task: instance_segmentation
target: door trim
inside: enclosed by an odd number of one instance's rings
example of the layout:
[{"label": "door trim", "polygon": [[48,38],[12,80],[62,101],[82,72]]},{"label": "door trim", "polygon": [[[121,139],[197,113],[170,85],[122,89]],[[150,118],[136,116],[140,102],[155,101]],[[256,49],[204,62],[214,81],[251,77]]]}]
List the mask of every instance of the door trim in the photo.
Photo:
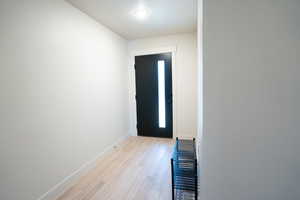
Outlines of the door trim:
[{"label": "door trim", "polygon": [[137,136],[137,131],[136,127],[137,121],[136,110],[135,91],[136,93],[135,82],[135,72],[134,68],[135,60],[135,56],[149,55],[154,54],[168,53],[172,53],[172,81],[173,89],[172,87],[173,99],[173,138],[174,138],[178,136],[177,131],[177,126],[178,122],[177,115],[178,108],[177,93],[177,80],[176,59],[176,53],[177,47],[175,46],[171,46],[167,47],[156,48],[142,49],[138,49],[130,52],[129,63],[129,118],[130,122],[129,133],[130,135]]}]

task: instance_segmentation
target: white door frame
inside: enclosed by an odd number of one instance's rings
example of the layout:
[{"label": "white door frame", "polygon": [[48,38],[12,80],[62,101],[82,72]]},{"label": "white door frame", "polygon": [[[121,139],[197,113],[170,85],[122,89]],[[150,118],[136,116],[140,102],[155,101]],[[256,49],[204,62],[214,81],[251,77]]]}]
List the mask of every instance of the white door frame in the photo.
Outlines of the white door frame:
[{"label": "white door frame", "polygon": [[178,111],[177,90],[177,83],[176,58],[176,51],[177,47],[175,46],[171,46],[169,47],[165,47],[150,49],[143,49],[135,50],[130,53],[129,66],[129,98],[130,128],[129,133],[130,131],[130,135],[137,136],[137,130],[136,126],[137,124],[136,107],[135,92],[136,94],[135,81],[135,71],[134,67],[135,61],[135,56],[148,55],[155,54],[168,53],[172,53],[172,82],[173,104],[173,138],[177,137],[177,115]]}]

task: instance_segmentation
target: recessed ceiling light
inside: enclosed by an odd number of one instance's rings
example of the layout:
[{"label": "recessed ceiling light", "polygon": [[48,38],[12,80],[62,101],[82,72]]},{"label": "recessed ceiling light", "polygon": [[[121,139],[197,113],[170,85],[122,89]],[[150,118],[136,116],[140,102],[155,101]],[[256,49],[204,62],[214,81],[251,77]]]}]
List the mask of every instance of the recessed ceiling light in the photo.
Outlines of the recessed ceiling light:
[{"label": "recessed ceiling light", "polygon": [[139,6],[139,7],[135,9],[131,12],[132,16],[136,17],[135,18],[139,20],[143,20],[147,19],[150,15],[150,10],[145,8],[144,6]]}]

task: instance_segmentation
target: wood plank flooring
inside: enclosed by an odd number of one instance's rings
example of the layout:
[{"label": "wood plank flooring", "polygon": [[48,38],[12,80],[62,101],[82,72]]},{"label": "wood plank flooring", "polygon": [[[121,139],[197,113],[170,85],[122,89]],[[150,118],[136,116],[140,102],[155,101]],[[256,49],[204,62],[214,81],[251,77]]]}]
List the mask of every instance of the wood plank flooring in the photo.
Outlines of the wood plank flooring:
[{"label": "wood plank flooring", "polygon": [[103,158],[98,161],[96,167],[90,171],[84,176],[72,187],[56,200],[166,200],[171,199],[171,190],[170,159],[173,149],[174,142],[170,139],[143,137],[130,137],[111,152],[107,153]]}]

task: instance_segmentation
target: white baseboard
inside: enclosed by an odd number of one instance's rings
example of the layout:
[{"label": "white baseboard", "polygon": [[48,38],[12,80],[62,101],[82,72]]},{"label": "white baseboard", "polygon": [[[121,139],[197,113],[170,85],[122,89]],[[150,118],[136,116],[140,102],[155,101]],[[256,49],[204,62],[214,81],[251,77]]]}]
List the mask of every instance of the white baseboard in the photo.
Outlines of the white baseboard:
[{"label": "white baseboard", "polygon": [[181,133],[181,134],[174,136],[174,138],[178,137],[180,139],[191,139],[196,138],[196,134],[192,133]]},{"label": "white baseboard", "polygon": [[137,129],[133,130],[129,130],[128,132],[128,135],[133,136],[137,136]]},{"label": "white baseboard", "polygon": [[55,200],[71,187],[80,177],[96,166],[97,161],[106,153],[110,151],[116,146],[120,144],[122,142],[130,136],[126,135],[118,140],[118,141],[106,148],[95,158],[81,166],[78,170],[75,171],[53,187],[39,198],[36,200]]}]

